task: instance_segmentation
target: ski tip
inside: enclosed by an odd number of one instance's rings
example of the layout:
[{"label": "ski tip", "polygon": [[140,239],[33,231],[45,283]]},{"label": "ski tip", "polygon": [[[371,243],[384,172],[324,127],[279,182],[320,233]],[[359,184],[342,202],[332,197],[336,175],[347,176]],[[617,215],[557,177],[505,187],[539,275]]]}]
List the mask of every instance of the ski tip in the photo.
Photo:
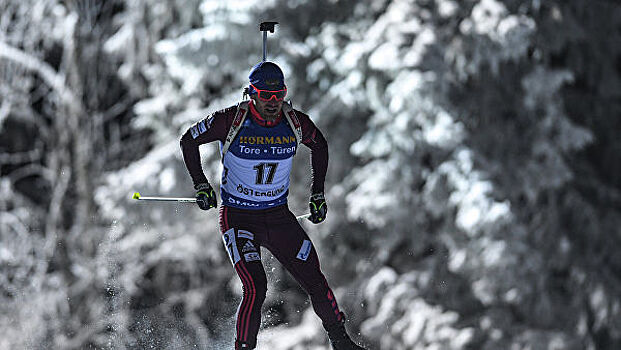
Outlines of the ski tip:
[{"label": "ski tip", "polygon": [[138,199],[136,200],[140,199],[140,195],[141,197],[140,193],[136,192],[135,192],[132,197],[132,199]]}]

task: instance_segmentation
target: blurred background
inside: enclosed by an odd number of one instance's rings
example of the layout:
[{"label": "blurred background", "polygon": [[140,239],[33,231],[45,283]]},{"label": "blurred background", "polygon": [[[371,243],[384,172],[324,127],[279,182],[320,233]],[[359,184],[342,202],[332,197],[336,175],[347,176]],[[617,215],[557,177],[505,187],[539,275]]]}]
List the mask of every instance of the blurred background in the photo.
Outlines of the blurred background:
[{"label": "blurred background", "polygon": [[[261,60],[262,46],[258,23],[269,20],[281,23],[268,41],[268,58],[283,67],[294,106],[308,113],[329,140],[331,158],[325,191],[330,209],[326,223],[305,226],[317,247],[324,271],[349,319],[354,338],[374,349],[397,350],[426,349],[621,349],[621,45],[621,6],[617,0],[503,0],[272,0],[232,1],[198,0],[1,0],[0,11],[0,349],[230,349],[241,286],[222,247],[215,210],[203,212],[193,205],[131,201],[131,194],[193,196],[192,184],[181,159],[179,137],[190,125],[216,110],[239,102],[251,67]],[[258,350],[328,349],[326,337],[302,290],[268,253],[264,254],[269,286]],[[308,151],[303,147],[296,158],[289,205],[298,216],[306,212],[310,185]],[[205,172],[214,185],[219,185],[220,163],[216,144],[201,146]]]}]

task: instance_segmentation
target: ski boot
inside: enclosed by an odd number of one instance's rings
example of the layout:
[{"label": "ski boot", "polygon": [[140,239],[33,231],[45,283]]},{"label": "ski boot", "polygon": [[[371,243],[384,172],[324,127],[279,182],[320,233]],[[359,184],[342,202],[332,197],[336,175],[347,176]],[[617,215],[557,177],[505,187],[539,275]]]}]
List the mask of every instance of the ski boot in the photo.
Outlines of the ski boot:
[{"label": "ski boot", "polygon": [[334,350],[367,350],[362,347],[355,344],[350,338],[345,328],[345,319],[343,316],[340,321],[335,324],[331,325],[323,325],[327,332],[330,342]]}]

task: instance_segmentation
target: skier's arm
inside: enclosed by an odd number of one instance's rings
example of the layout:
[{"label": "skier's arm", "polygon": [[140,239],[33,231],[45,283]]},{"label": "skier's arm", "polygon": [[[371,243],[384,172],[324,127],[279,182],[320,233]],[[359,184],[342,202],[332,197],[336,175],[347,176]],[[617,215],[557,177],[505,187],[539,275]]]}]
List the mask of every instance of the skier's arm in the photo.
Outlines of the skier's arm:
[{"label": "skier's arm", "polygon": [[320,130],[315,125],[309,117],[303,113],[296,111],[296,112],[299,117],[302,127],[303,144],[310,148],[311,152],[311,172],[312,180],[311,193],[324,193],[324,184],[328,166],[328,145],[326,140]]},{"label": "skier's arm", "polygon": [[215,141],[221,141],[225,139],[227,130],[228,122],[227,113],[221,111],[215,113],[193,125],[185,132],[181,138],[180,143],[184,161],[195,187],[208,182],[201,165],[199,149],[199,145]]}]

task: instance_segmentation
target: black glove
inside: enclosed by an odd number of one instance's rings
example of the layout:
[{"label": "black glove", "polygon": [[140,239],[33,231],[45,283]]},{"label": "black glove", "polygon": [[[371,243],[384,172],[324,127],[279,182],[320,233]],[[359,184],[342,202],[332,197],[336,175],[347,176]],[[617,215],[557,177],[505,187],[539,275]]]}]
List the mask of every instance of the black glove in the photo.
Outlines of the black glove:
[{"label": "black glove", "polygon": [[315,224],[317,224],[324,221],[326,217],[328,208],[326,203],[325,198],[323,193],[315,193],[310,196],[309,202],[309,206],[311,215],[308,219]]},{"label": "black glove", "polygon": [[207,182],[208,183],[201,183],[194,186],[197,191],[196,194],[196,202],[200,208],[200,209],[204,210],[208,210],[211,208],[217,208],[217,201],[216,194],[214,190],[211,185]]}]

